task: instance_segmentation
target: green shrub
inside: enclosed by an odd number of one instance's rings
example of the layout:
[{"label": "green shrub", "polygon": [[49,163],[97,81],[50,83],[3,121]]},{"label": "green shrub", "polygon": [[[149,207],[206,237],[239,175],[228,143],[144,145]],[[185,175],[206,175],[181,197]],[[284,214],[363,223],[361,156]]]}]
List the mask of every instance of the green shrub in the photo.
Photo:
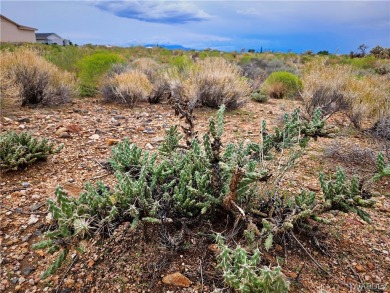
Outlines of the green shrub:
[{"label": "green shrub", "polygon": [[47,139],[38,140],[26,132],[20,133],[20,134],[13,132],[6,132],[0,135],[0,169],[5,171],[14,170],[31,164],[38,160],[44,160],[50,155],[58,152],[62,149],[62,145],[55,149],[53,148],[53,144],[49,143]]},{"label": "green shrub", "polygon": [[267,94],[262,91],[258,91],[260,92],[256,92],[251,94],[251,98],[252,100],[260,103],[264,103],[268,101],[268,97]]},{"label": "green shrub", "polygon": [[302,90],[303,86],[301,79],[297,76],[289,72],[273,72],[265,81],[262,88],[270,97],[275,98],[283,98],[285,97],[289,98],[293,98],[297,97]]},{"label": "green shrub", "polygon": [[81,82],[81,96],[94,96],[97,91],[101,77],[111,68],[113,64],[118,63],[124,60],[118,55],[113,53],[103,52],[101,53],[96,53],[92,55],[87,56],[80,60],[77,64],[78,72],[78,76]]}]

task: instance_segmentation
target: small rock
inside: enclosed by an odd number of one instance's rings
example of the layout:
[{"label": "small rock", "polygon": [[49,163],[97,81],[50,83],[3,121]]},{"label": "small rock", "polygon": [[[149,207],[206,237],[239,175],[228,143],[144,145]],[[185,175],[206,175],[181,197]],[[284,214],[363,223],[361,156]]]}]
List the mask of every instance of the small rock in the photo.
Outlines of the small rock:
[{"label": "small rock", "polygon": [[17,122],[22,123],[30,123],[30,118],[26,117],[23,117],[18,119],[17,118]]},{"label": "small rock", "polygon": [[88,283],[92,283],[93,281],[93,275],[91,274],[89,274],[86,279],[86,280]]},{"label": "small rock", "polygon": [[149,143],[148,142],[145,146],[147,149],[152,150],[155,148]]},{"label": "small rock", "polygon": [[93,134],[93,135],[89,137],[89,139],[96,140],[100,139],[100,135],[98,134]]},{"label": "small rock", "polygon": [[36,268],[32,266],[29,266],[25,267],[23,270],[22,268],[22,273],[27,276],[33,271],[36,269]]},{"label": "small rock", "polygon": [[60,139],[61,138],[69,138],[72,136],[67,132],[63,132],[58,135]]},{"label": "small rock", "polygon": [[91,259],[88,263],[88,267],[91,268],[93,267],[95,262],[92,260]]},{"label": "small rock", "polygon": [[154,130],[150,128],[145,128],[147,129],[143,130],[143,133],[148,134],[155,134],[155,131]]},{"label": "small rock", "polygon": [[360,273],[365,272],[365,268],[361,265],[360,266],[359,264],[355,266],[355,269]]},{"label": "small rock", "polygon": [[22,187],[24,188],[28,188],[32,185],[28,182],[22,182]]},{"label": "small rock", "polygon": [[317,192],[321,190],[322,189],[318,186],[312,185],[308,185],[307,188],[311,191]]},{"label": "small rock", "polygon": [[31,236],[31,234],[27,234],[27,235],[21,238],[22,242],[27,242]]},{"label": "small rock", "polygon": [[161,142],[164,141],[164,137],[154,137],[151,141],[152,144],[156,144]]},{"label": "small rock", "polygon": [[23,277],[20,277],[18,281],[19,284],[21,284],[27,280]]},{"label": "small rock", "polygon": [[38,222],[39,218],[32,214],[32,216],[31,214],[27,224],[30,225],[34,224]]},{"label": "small rock", "polygon": [[210,244],[208,247],[208,249],[214,253],[214,254],[218,254],[219,252],[218,245],[216,244]]},{"label": "small rock", "polygon": [[52,213],[48,213],[46,217],[45,218],[45,222],[48,224],[52,224],[54,222],[53,218]]},{"label": "small rock", "polygon": [[64,283],[66,283],[64,284],[68,287],[73,287],[73,286],[75,283],[74,279],[70,278],[67,278]]},{"label": "small rock", "polygon": [[21,286],[20,285],[16,285],[18,286],[14,286],[16,287],[14,288],[16,292],[21,290]]},{"label": "small rock", "polygon": [[62,127],[58,129],[55,133],[56,135],[60,136],[61,133],[68,132],[68,129],[64,127]]},{"label": "small rock", "polygon": [[179,272],[175,272],[175,273],[167,275],[162,279],[162,281],[164,284],[177,286],[184,287],[189,287],[191,283],[191,281]]},{"label": "small rock", "polygon": [[117,139],[110,138],[106,139],[106,144],[109,146],[115,145],[121,141],[122,140],[118,139]]},{"label": "small rock", "polygon": [[76,124],[71,124],[66,126],[67,130],[68,130],[73,133],[77,133],[81,131],[82,129],[82,127],[80,125]]}]

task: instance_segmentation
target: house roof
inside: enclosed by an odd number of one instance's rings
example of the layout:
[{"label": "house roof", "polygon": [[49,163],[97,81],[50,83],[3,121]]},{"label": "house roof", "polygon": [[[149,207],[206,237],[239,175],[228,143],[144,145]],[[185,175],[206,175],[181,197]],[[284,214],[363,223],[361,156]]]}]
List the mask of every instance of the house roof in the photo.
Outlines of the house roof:
[{"label": "house roof", "polygon": [[55,33],[36,33],[35,36],[36,34],[36,39],[39,40],[46,40],[49,36],[53,35],[58,36],[56,37],[63,39],[60,36]]},{"label": "house roof", "polygon": [[30,27],[21,25],[15,22],[1,14],[0,13],[0,17],[13,24],[17,26],[19,30],[20,29],[23,30],[35,31],[38,29]]}]

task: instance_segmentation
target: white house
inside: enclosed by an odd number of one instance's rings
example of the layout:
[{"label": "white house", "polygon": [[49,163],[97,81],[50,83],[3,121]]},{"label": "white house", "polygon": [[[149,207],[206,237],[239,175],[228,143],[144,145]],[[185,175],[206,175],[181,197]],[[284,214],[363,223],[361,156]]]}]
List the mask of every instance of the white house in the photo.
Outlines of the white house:
[{"label": "white house", "polygon": [[66,39],[64,39],[55,33],[36,33],[36,41],[37,43],[46,44],[54,44],[62,46],[66,46],[70,44],[70,41]]},{"label": "white house", "polygon": [[5,15],[0,15],[0,42],[6,42],[17,43],[24,42],[35,43],[36,41],[35,34],[36,28],[29,27],[21,25],[4,16]]}]

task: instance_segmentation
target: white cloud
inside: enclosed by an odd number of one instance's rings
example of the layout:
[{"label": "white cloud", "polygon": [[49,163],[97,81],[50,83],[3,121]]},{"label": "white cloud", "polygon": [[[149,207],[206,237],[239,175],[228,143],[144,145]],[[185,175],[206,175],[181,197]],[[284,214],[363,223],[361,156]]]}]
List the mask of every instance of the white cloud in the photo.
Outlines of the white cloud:
[{"label": "white cloud", "polygon": [[185,1],[166,1],[103,1],[95,2],[95,6],[104,11],[107,11],[116,15],[116,16],[148,22],[172,24],[182,24],[190,22],[195,22],[204,21],[209,19],[212,17],[207,13],[200,9],[193,3]]}]

